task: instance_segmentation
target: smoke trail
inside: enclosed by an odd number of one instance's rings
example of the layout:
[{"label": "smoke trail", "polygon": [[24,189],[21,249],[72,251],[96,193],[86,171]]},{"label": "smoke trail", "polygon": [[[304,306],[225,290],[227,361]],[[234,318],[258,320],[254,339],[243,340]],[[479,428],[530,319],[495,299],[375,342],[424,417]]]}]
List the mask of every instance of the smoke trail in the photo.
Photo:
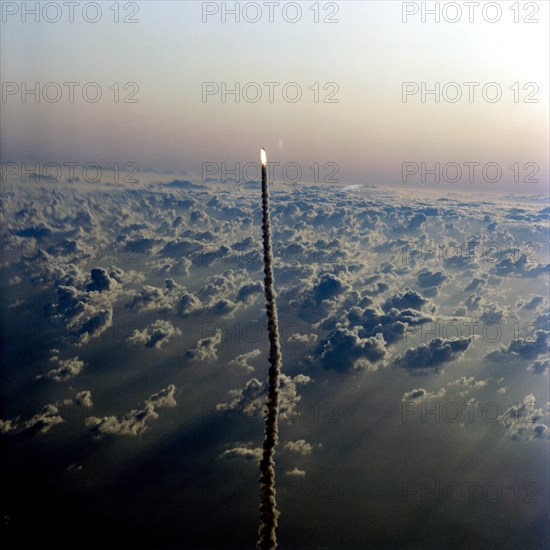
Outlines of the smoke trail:
[{"label": "smoke trail", "polygon": [[281,371],[282,361],[272,265],[273,261],[269,207],[269,193],[267,183],[267,171],[265,159],[265,151],[262,150],[262,220],[264,271],[264,291],[265,295],[269,343],[270,347],[269,358],[267,412],[265,423],[265,434],[262,457],[260,464],[260,519],[259,538],[257,544],[257,550],[274,550],[277,545],[276,535],[277,521],[279,514],[276,503],[274,455],[278,439],[279,377]]}]

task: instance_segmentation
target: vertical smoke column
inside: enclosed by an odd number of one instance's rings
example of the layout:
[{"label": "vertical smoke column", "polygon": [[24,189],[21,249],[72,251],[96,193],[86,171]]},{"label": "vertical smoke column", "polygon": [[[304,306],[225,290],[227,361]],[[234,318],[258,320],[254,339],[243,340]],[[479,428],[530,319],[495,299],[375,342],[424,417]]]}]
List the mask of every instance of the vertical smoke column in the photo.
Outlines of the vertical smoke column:
[{"label": "vertical smoke column", "polygon": [[266,158],[265,150],[261,149],[262,186],[262,220],[263,242],[264,272],[264,291],[265,295],[269,344],[269,361],[268,382],[267,415],[265,421],[265,438],[263,444],[262,458],[260,464],[260,519],[259,538],[257,544],[258,550],[271,550],[277,547],[276,534],[277,521],[279,513],[276,506],[274,456],[278,438],[279,377],[281,370],[282,362],[272,263],[273,259],[272,250]]}]

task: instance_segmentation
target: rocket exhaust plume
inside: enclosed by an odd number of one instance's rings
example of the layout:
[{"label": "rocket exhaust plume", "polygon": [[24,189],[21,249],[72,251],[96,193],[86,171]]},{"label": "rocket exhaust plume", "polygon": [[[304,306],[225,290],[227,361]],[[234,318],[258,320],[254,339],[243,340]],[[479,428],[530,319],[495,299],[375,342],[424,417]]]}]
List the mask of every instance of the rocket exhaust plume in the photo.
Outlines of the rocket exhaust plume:
[{"label": "rocket exhaust plume", "polygon": [[279,513],[276,504],[274,455],[278,439],[279,383],[282,362],[273,272],[273,261],[269,206],[269,194],[267,180],[267,163],[265,151],[262,147],[261,154],[262,186],[262,221],[263,243],[264,273],[264,291],[266,302],[266,307],[269,347],[268,393],[267,402],[267,415],[265,421],[265,435],[260,466],[260,523],[257,546],[257,550],[272,550],[277,547],[276,530]]}]

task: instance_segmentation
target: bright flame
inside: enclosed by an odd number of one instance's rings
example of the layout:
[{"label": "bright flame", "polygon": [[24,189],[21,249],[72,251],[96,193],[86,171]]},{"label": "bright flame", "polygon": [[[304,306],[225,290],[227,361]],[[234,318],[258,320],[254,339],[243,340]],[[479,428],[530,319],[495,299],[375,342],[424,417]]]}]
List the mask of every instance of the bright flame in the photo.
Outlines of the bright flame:
[{"label": "bright flame", "polygon": [[264,148],[262,148],[261,151],[261,164],[265,166],[267,164],[266,153]]}]

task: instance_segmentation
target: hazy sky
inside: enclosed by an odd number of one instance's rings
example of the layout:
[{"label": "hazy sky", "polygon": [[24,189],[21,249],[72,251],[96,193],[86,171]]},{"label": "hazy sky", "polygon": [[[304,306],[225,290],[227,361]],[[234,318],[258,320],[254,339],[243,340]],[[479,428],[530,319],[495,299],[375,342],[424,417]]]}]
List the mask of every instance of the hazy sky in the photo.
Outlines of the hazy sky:
[{"label": "hazy sky", "polygon": [[[321,180],[333,170],[325,163],[336,163],[339,169],[335,177],[342,183],[401,183],[403,162],[426,163],[428,170],[436,163],[459,163],[464,175],[457,183],[444,183],[445,189],[469,190],[467,162],[478,162],[475,187],[528,193],[546,193],[548,179],[548,3],[537,3],[538,13],[533,16],[521,5],[519,19],[538,19],[538,23],[515,23],[510,2],[500,2],[502,13],[498,23],[484,21],[481,2],[470,23],[465,6],[460,21],[452,23],[444,21],[455,16],[450,8],[436,24],[432,15],[422,24],[420,11],[402,22],[402,2],[319,2],[320,22],[315,24],[314,2],[301,2],[302,14],[294,24],[284,20],[296,18],[296,10],[282,1],[269,22],[269,11],[260,1],[261,21],[251,24],[256,8],[250,7],[237,24],[229,13],[223,23],[221,7],[203,23],[203,9],[214,9],[214,3],[137,2],[136,23],[115,23],[108,3],[101,3],[102,13],[96,24],[84,21],[81,6],[76,7],[72,24],[66,7],[57,23],[54,7],[37,22],[32,14],[23,22],[21,5],[12,16],[13,3],[4,3],[1,42],[2,85],[2,126],[0,140],[3,161],[137,163],[140,169],[178,170],[200,175],[203,162],[228,163],[256,161],[260,145],[267,148],[270,161],[300,163],[305,181],[314,177],[310,166],[318,162]],[[402,82],[430,88],[452,82],[460,83],[463,96],[456,104],[443,99],[436,104],[432,95],[422,104],[419,92],[402,102]],[[57,82],[62,93],[59,102],[21,100],[21,87]],[[223,103],[220,92],[202,99],[203,82],[241,86],[240,103],[230,94]],[[489,162],[497,162],[503,170],[499,183],[486,182],[480,167]],[[100,85],[103,97],[95,104],[82,99],[82,88],[90,81]],[[303,96],[295,104],[283,98],[282,89],[289,81],[299,84]],[[492,103],[483,99],[482,88],[491,81],[502,89],[502,99]],[[121,101],[134,87],[122,88],[128,82],[137,83],[136,104]],[[258,88],[263,97],[254,103],[243,98],[242,90],[248,82],[247,95],[253,100]],[[77,82],[73,104],[64,82]],[[273,103],[269,102],[266,82],[275,82]],[[471,104],[465,82],[477,82]],[[120,102],[114,103],[113,83],[120,83]],[[519,183],[513,183],[513,163],[519,163]],[[420,184],[420,174],[412,174],[407,185]],[[133,15],[120,4],[120,20]],[[319,102],[314,101],[313,83],[319,83]],[[536,167],[540,169],[530,177],[540,183],[522,182]],[[446,87],[447,98],[454,99],[456,87]],[[519,101],[514,103],[513,83],[518,83]],[[50,98],[55,97],[56,85],[46,88]],[[532,92],[538,103],[522,102]],[[485,89],[491,98],[497,89],[493,86]],[[295,87],[287,87],[288,97],[294,97]],[[335,103],[322,102],[332,92]],[[96,16],[92,9],[85,16],[93,20]],[[322,23],[323,18],[333,18],[336,23]],[[485,11],[487,18],[495,17],[493,10]],[[428,188],[434,176],[426,176]]]}]

